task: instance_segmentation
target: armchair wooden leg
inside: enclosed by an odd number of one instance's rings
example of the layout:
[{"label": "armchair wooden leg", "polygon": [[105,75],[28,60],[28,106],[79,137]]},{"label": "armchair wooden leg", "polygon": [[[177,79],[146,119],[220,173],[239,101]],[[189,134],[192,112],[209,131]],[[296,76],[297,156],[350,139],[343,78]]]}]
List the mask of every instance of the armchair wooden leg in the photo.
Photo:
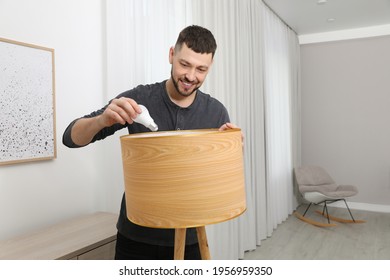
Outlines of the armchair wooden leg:
[{"label": "armchair wooden leg", "polygon": [[205,227],[206,226],[196,227],[199,246],[200,252],[202,260],[210,260],[211,258],[209,250],[208,242],[207,241],[207,237]]},{"label": "armchair wooden leg", "polygon": [[177,260],[184,260],[185,245],[186,235],[186,228],[176,228],[175,231],[175,235],[174,254],[174,259]]}]

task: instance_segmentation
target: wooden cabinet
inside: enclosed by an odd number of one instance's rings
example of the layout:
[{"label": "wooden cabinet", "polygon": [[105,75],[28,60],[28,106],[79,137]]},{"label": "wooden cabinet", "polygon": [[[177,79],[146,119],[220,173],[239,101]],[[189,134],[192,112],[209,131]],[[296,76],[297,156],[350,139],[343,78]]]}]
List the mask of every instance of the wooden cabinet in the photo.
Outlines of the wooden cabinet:
[{"label": "wooden cabinet", "polygon": [[0,241],[0,259],[5,260],[45,260],[62,259],[105,260],[114,258],[116,238],[116,224],[118,215],[110,213],[99,212],[93,214],[80,217],[54,225],[45,229],[18,237],[3,241]]},{"label": "wooden cabinet", "polygon": [[114,259],[115,253],[115,248],[116,242],[112,241],[85,253],[78,255],[77,259],[80,260],[110,260]]}]

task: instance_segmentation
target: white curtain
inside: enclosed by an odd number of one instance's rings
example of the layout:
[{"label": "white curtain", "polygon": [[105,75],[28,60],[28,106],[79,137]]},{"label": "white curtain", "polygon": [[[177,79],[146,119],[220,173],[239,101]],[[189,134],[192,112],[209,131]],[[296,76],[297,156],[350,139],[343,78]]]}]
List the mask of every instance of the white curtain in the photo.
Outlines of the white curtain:
[{"label": "white curtain", "polygon": [[291,214],[296,205],[293,193],[293,182],[292,171],[295,164],[299,164],[299,76],[299,47],[296,35],[259,0],[118,0],[106,1],[107,71],[107,91],[111,96],[142,83],[153,83],[170,77],[170,67],[168,60],[168,50],[175,42],[179,31],[189,24],[198,24],[210,29],[216,37],[218,46],[214,64],[202,90],[217,98],[227,107],[232,121],[241,127],[245,135],[244,152],[247,201],[247,211],[237,219],[207,227],[207,234],[213,259],[234,259],[243,258],[245,251],[252,250],[261,245],[261,241],[271,235],[274,229]]},{"label": "white curtain", "polygon": [[192,21],[190,0],[115,0],[113,1],[106,1],[106,9],[105,24],[106,36],[107,92],[112,97],[123,91],[127,90],[140,84],[154,83],[166,79],[170,77],[169,48],[173,46],[181,29]]},{"label": "white curtain", "polygon": [[298,163],[299,159],[293,159],[297,151],[298,138],[296,140],[299,121],[297,117],[295,108],[298,104],[298,84],[299,62],[298,64],[299,53],[297,36],[272,12],[265,6],[262,11],[263,13],[263,32],[264,38],[263,51],[264,57],[263,70],[265,109],[266,174],[267,205],[269,205],[267,211],[267,235],[270,236],[275,228],[286,219],[286,213],[292,213],[298,202],[294,199],[293,192],[293,171],[294,163]]}]

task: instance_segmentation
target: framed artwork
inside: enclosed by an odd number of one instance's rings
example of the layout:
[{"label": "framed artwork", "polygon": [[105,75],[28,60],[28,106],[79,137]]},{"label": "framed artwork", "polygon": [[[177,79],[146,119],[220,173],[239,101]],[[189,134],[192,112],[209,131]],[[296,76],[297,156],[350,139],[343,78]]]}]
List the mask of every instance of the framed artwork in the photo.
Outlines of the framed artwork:
[{"label": "framed artwork", "polygon": [[6,39],[0,37],[0,165],[13,164],[22,162],[53,159],[56,157],[55,100],[55,83],[54,50],[47,48]]}]

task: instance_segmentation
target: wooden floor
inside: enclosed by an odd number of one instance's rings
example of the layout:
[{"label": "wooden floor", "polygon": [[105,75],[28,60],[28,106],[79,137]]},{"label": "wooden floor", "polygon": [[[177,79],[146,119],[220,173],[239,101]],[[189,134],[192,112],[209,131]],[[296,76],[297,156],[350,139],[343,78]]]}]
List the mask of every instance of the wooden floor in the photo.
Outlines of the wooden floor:
[{"label": "wooden floor", "polygon": [[[390,213],[381,213],[355,210],[351,209],[352,213],[355,219],[367,221],[366,223],[358,224],[342,224],[336,222],[337,226],[328,228],[322,228],[311,225],[304,222],[292,215],[274,231],[272,237],[262,241],[261,245],[256,250],[245,253],[244,259],[251,260],[255,259],[276,260],[390,260]],[[329,215],[346,219],[350,218],[348,211],[343,208],[329,207]],[[313,206],[305,216],[322,222],[327,223],[327,219],[314,212],[313,210],[322,210],[321,206]],[[302,215],[306,208],[306,204],[297,209]]]}]

